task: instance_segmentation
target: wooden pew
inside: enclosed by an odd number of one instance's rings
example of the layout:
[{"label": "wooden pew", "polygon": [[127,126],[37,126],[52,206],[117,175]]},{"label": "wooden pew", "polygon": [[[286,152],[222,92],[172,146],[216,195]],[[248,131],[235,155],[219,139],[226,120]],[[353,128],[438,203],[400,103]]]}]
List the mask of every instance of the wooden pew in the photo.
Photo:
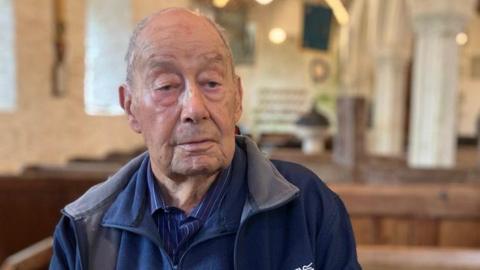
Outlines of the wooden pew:
[{"label": "wooden pew", "polygon": [[79,175],[76,177],[70,178],[50,176],[49,178],[41,178],[4,176],[0,177],[0,262],[10,255],[53,234],[54,228],[60,217],[60,209],[70,202],[81,195],[90,187],[104,179],[104,176],[95,178],[83,178]]},{"label": "wooden pew", "polygon": [[24,169],[21,175],[17,176],[0,175],[0,262],[10,255],[52,234],[55,226],[60,217],[60,210],[68,203],[74,200],[84,193],[88,188],[106,179],[120,167],[123,159],[127,158],[129,154],[116,155],[104,161],[73,161],[63,166],[29,166]]},{"label": "wooden pew", "polygon": [[357,176],[362,179],[362,181],[367,183],[390,184],[403,184],[436,183],[441,184],[464,183],[480,184],[480,169],[472,167],[468,168],[437,169],[421,168],[410,168],[402,162],[396,161],[393,159],[388,159],[370,158],[368,163],[361,165]]},{"label": "wooden pew", "polygon": [[467,270],[480,269],[480,249],[445,248],[425,247],[393,246],[385,246],[377,245],[375,246],[358,246],[357,251],[359,260],[362,266],[363,270]]},{"label": "wooden pew", "polygon": [[438,246],[443,247],[480,247],[480,185],[474,184],[404,184],[400,185],[330,184],[329,186],[342,198],[349,212],[358,244],[371,245]]},{"label": "wooden pew", "polygon": [[46,166],[48,165],[36,166],[28,166],[24,168],[20,176],[22,179],[100,179],[105,178],[112,174],[122,166],[118,163],[98,162],[89,162],[83,161],[81,162],[70,162],[64,166],[56,165]]},{"label": "wooden pew", "polygon": [[[480,249],[445,248],[429,247],[418,247],[378,245],[363,245],[357,247],[358,259],[364,270],[467,270],[480,269]],[[6,259],[4,263],[0,266],[0,270],[22,270],[47,269],[52,253],[52,238],[50,237],[14,254]]]},{"label": "wooden pew", "polygon": [[[357,240],[360,260],[367,270],[391,269],[396,270],[436,269],[440,270],[479,269],[479,251],[480,239],[480,185],[453,184],[449,185],[428,184],[377,185],[355,184],[329,184],[331,188],[339,194],[345,203],[350,214]],[[68,202],[77,197],[90,187],[104,179],[83,179],[75,177],[71,179],[58,178],[48,179],[0,178],[0,210],[4,218],[0,222],[0,261],[9,255],[51,234],[59,217],[59,210]],[[44,246],[39,256],[36,252],[21,252],[8,259],[6,265],[28,265],[32,262],[44,262],[49,249]],[[25,254],[32,254],[31,259]]]},{"label": "wooden pew", "polygon": [[49,237],[28,247],[8,257],[0,267],[0,270],[30,270],[47,269],[52,255],[52,245],[53,241],[52,237]]},{"label": "wooden pew", "polygon": [[474,151],[470,148],[459,151],[458,162],[458,168],[450,169],[427,169],[411,168],[406,165],[406,159],[382,157],[368,156],[359,161],[358,167],[350,169],[339,165],[333,162],[331,154],[327,152],[321,154],[305,155],[299,149],[283,148],[268,150],[270,158],[290,161],[302,164],[313,171],[324,180],[330,182],[351,182],[385,184],[402,184],[435,183],[439,184],[466,183],[480,184],[480,167],[473,161],[477,158]]}]

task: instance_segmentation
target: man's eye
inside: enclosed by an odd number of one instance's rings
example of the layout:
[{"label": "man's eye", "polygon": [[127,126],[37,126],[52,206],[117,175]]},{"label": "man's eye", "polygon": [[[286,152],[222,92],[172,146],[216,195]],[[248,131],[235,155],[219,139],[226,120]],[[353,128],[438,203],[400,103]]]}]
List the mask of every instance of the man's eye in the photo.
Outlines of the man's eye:
[{"label": "man's eye", "polygon": [[171,85],[166,85],[162,86],[156,89],[159,90],[166,91],[171,90],[172,86],[171,88]]},{"label": "man's eye", "polygon": [[208,81],[207,84],[208,87],[211,88],[215,88],[221,85],[219,84],[221,83],[219,83],[215,81]]},{"label": "man's eye", "polygon": [[175,86],[170,84],[166,84],[168,85],[163,85],[155,88],[155,90],[162,91],[168,91],[173,90]]}]

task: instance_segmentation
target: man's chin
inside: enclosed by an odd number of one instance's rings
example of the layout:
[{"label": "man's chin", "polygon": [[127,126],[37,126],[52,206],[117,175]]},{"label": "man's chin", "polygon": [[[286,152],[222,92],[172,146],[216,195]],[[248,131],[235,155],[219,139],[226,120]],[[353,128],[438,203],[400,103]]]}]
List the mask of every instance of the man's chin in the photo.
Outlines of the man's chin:
[{"label": "man's chin", "polygon": [[209,162],[202,162],[196,161],[198,162],[187,162],[179,164],[174,164],[172,167],[172,171],[174,174],[181,175],[189,177],[199,176],[203,176],[208,177],[217,173],[224,167],[216,161],[215,163]]}]

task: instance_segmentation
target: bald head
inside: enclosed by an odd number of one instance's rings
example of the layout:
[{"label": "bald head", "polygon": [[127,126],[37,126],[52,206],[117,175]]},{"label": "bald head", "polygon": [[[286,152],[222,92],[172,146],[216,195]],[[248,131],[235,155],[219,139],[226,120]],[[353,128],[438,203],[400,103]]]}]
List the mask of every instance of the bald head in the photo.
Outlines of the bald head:
[{"label": "bald head", "polygon": [[226,34],[223,28],[205,15],[183,8],[168,8],[159,11],[145,18],[138,23],[134,30],[130,40],[125,60],[127,64],[127,83],[132,84],[133,80],[133,76],[137,67],[138,57],[149,48],[150,37],[156,32],[169,31],[174,34],[177,31],[195,31],[195,26],[205,26],[216,32],[223,45],[223,48],[228,59],[233,74],[234,70],[232,52]]},{"label": "bald head", "polygon": [[235,124],[239,121],[242,111],[242,90],[240,78],[234,74],[230,50],[225,39],[213,22],[205,17],[184,9],[170,9],[161,11],[143,20],[136,29],[131,42],[127,60],[129,64],[129,79],[119,87],[119,100],[128,116],[129,123],[134,131],[142,134],[150,154],[152,169],[157,179],[167,178],[176,181],[183,182],[189,179],[193,181],[209,181],[215,178],[219,171],[230,164],[235,150]]}]

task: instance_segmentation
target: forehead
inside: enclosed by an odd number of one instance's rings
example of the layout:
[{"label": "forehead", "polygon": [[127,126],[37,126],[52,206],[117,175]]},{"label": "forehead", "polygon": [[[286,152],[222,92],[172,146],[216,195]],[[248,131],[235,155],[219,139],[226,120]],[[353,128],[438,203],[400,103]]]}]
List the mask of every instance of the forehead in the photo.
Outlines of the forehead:
[{"label": "forehead", "polygon": [[179,57],[175,54],[171,54],[162,52],[157,52],[152,49],[152,52],[147,54],[143,58],[143,66],[149,69],[175,67],[172,63],[181,61],[186,58],[190,63],[192,65],[198,64],[204,67],[207,65],[215,65],[221,69],[226,69],[228,61],[223,55],[217,52],[208,52],[200,54],[189,56],[189,52],[184,54]]},{"label": "forehead", "polygon": [[167,58],[175,59],[182,58],[204,60],[212,60],[221,62],[225,62],[228,54],[224,42],[213,25],[198,15],[184,12],[171,12],[156,16],[151,20],[139,36],[138,44],[138,48],[144,60],[155,58]]}]

